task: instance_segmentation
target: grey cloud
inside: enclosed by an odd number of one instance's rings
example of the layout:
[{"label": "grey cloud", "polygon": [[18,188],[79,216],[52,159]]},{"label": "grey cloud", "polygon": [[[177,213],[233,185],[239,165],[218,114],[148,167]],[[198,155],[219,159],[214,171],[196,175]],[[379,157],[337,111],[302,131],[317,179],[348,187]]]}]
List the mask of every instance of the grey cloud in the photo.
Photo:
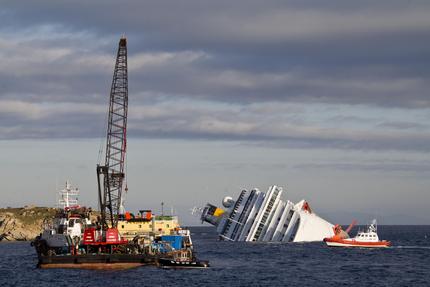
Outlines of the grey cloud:
[{"label": "grey cloud", "polygon": [[[2,138],[33,137],[92,137],[103,123],[102,110],[106,106],[118,38],[124,31],[129,39],[131,134],[150,137],[248,140],[282,146],[421,150],[429,150],[428,126],[415,122],[396,120],[367,118],[370,128],[365,131],[345,128],[324,127],[330,120],[315,125],[299,108],[318,103],[377,106],[382,108],[417,109],[430,109],[429,85],[430,81],[430,31],[429,4],[425,2],[383,1],[362,1],[358,2],[333,1],[323,4],[319,1],[250,1],[244,2],[218,1],[154,2],[130,1],[122,4],[112,1],[75,1],[71,2],[41,1],[24,3],[9,1],[2,6],[0,24],[0,98],[2,106],[0,110]],[[352,122],[354,116],[343,115],[345,122]],[[58,107],[71,104],[70,112]],[[289,103],[299,103],[292,109],[285,106]],[[332,121],[343,121],[334,115]],[[186,109],[181,101],[189,101]]]},{"label": "grey cloud", "polygon": [[[128,134],[133,137],[221,140],[248,141],[268,147],[335,148],[339,149],[406,150],[426,152],[430,151],[430,133],[407,131],[386,130],[382,128],[377,130],[360,130],[348,128],[322,127],[318,124],[309,122],[301,109],[295,106],[252,105],[247,107],[235,106],[212,106],[203,104],[194,107],[187,102],[164,102],[147,106],[134,104],[130,106]],[[22,102],[0,101],[0,107],[1,131],[2,139],[23,138],[58,138],[103,137],[106,105],[66,103],[48,105]]]},{"label": "grey cloud", "polygon": [[410,161],[404,161],[396,163],[389,162],[385,163],[371,162],[367,163],[351,162],[315,163],[307,163],[294,165],[293,168],[300,169],[320,169],[327,170],[354,171],[370,171],[393,172],[407,172],[423,174],[430,174],[430,162],[422,163]]},{"label": "grey cloud", "polygon": [[390,128],[402,130],[414,129],[417,130],[427,130],[429,129],[429,125],[419,123],[415,122],[395,121],[397,122],[385,122],[378,124],[378,127],[386,128]]},{"label": "grey cloud", "polygon": [[[299,147],[313,148],[317,147],[351,149],[402,150],[413,150],[429,152],[430,137],[429,133],[406,131],[398,132],[384,129],[372,130],[358,130],[347,127],[343,128],[325,128],[306,122],[299,110],[294,111],[284,107],[284,112],[275,110],[261,108],[257,114],[255,107],[237,109],[233,108],[223,108],[219,110],[210,110],[203,108],[180,107],[167,105],[156,108],[151,111],[143,111],[142,124],[134,124],[130,126],[135,135],[165,138],[193,138],[254,141],[268,146]],[[138,122],[139,115],[134,122]]]},{"label": "grey cloud", "polygon": [[103,119],[107,109],[103,106],[94,106],[83,104],[68,103],[58,104],[48,104],[48,105],[14,101],[0,101],[0,139],[23,139],[34,138],[39,139],[60,138],[103,137],[105,132],[103,126],[104,124]]},{"label": "grey cloud", "polygon": [[[113,52],[112,44],[123,31],[129,35],[130,56],[136,61],[143,55],[174,55],[155,67],[147,62],[130,73],[136,89],[165,94],[175,94],[179,97],[204,98],[212,101],[246,103],[269,100],[273,101],[316,102],[360,104],[414,108],[430,107],[430,100],[427,94],[430,70],[426,64],[430,59],[430,22],[427,11],[430,6],[424,2],[409,4],[401,1],[346,3],[337,0],[323,5],[317,1],[287,2],[272,1],[263,3],[256,1],[247,2],[247,9],[243,9],[243,3],[192,1],[181,3],[161,1],[156,3],[130,2],[118,6],[115,2],[65,3],[43,1],[24,5],[14,1],[5,5],[2,31],[8,35],[15,29],[32,39],[19,44],[33,51],[26,58],[18,53],[19,58],[10,57],[9,66],[27,73],[40,68],[40,75],[57,85],[43,85],[38,78],[23,78],[20,85],[10,75],[13,69],[2,72],[7,79],[6,92],[17,88],[24,92],[42,90],[44,95],[49,94],[48,88],[58,94],[72,94],[79,90],[81,94],[102,94],[102,78],[110,71],[108,62]],[[187,62],[176,62],[177,56],[189,53],[208,56]],[[42,39],[32,36],[30,27],[41,27]],[[34,51],[45,53],[48,59],[34,55]],[[22,69],[23,60],[27,68]]]}]

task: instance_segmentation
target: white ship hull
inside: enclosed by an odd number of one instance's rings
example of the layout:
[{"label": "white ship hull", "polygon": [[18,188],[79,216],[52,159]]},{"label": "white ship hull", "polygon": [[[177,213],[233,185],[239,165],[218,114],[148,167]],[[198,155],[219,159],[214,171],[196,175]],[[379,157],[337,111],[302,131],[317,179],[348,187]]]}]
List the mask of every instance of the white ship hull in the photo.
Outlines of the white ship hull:
[{"label": "white ship hull", "polygon": [[303,200],[296,204],[289,201],[282,200],[282,188],[272,185],[266,193],[262,192],[257,189],[251,191],[243,190],[235,202],[230,197],[223,200],[224,209],[209,204],[205,207],[201,215],[201,220],[216,226],[221,239],[231,241],[266,241],[289,242],[301,242],[322,241],[325,237],[329,237],[333,235],[333,225],[312,212],[307,202]]}]

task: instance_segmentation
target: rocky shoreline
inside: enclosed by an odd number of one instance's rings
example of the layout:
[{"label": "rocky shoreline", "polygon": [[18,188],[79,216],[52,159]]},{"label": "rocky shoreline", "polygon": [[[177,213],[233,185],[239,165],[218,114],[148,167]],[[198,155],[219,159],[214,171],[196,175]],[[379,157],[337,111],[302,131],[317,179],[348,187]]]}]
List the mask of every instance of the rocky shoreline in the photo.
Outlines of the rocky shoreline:
[{"label": "rocky shoreline", "polygon": [[55,215],[57,210],[56,208],[46,207],[25,206],[20,208],[0,208],[0,241],[25,241],[32,240],[42,232],[44,226],[50,223]]}]

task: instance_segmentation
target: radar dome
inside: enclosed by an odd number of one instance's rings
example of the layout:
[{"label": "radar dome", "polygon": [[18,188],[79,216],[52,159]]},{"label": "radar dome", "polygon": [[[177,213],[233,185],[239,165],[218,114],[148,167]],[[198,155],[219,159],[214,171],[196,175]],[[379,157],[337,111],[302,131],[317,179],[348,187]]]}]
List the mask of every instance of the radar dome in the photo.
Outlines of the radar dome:
[{"label": "radar dome", "polygon": [[231,208],[229,207],[233,206],[234,202],[233,198],[229,196],[225,196],[222,202],[222,203],[225,208]]}]

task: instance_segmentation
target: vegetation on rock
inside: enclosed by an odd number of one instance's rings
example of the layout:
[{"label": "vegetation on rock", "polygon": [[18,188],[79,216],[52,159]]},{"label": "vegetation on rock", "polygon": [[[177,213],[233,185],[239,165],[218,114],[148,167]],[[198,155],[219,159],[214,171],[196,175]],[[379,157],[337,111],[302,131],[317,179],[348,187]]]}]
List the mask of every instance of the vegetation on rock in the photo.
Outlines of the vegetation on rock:
[{"label": "vegetation on rock", "polygon": [[31,240],[41,233],[45,224],[50,223],[57,212],[57,208],[43,207],[26,206],[21,208],[0,208],[0,241],[3,240],[13,241],[18,240]]}]

